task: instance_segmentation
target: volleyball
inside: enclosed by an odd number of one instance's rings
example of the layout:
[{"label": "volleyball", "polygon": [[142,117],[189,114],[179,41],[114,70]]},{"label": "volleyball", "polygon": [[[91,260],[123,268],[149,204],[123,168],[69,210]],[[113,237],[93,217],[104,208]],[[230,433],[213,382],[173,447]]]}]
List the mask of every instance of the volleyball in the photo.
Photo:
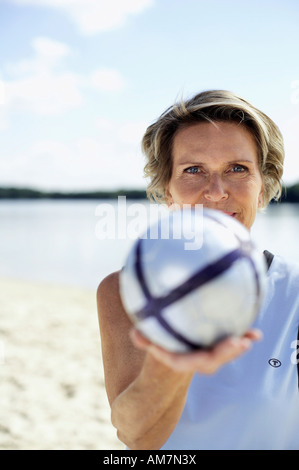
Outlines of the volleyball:
[{"label": "volleyball", "polygon": [[210,347],[229,335],[240,336],[252,325],[260,309],[266,289],[266,263],[263,255],[254,244],[248,231],[239,221],[221,211],[201,208],[200,212],[196,209],[171,211],[149,226],[143,235],[134,242],[120,275],[120,292],[123,305],[127,313],[139,331],[152,342],[170,351],[183,352]]}]

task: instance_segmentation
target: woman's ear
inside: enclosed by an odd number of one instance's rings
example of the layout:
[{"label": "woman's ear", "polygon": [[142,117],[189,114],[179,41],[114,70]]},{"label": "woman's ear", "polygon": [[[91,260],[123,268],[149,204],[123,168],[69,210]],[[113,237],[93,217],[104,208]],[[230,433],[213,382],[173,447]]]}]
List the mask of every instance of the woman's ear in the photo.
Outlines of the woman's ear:
[{"label": "woman's ear", "polygon": [[264,197],[263,186],[259,194],[258,201],[258,208],[262,208],[264,204]]},{"label": "woman's ear", "polygon": [[165,200],[168,207],[169,207],[174,203],[173,198],[169,190],[169,189],[168,185],[165,191]]}]

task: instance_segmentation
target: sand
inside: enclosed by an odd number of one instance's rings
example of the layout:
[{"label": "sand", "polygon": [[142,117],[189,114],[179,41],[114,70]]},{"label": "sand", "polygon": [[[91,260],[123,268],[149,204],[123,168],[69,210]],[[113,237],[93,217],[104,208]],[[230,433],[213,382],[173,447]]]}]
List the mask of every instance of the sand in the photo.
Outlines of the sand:
[{"label": "sand", "polygon": [[94,290],[15,280],[0,279],[0,450],[115,450],[124,449],[124,445],[117,439],[115,430],[110,421],[110,411],[105,391],[99,331]]}]

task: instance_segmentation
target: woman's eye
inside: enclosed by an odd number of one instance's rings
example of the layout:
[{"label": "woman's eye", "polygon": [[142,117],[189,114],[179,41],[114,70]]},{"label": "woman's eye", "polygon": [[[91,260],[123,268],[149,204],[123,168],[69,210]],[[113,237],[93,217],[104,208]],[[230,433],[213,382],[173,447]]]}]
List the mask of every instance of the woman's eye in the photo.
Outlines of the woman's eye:
[{"label": "woman's eye", "polygon": [[186,173],[194,174],[199,173],[200,170],[199,167],[195,166],[191,166],[193,167],[189,167],[184,170],[185,174]]},{"label": "woman's eye", "polygon": [[234,165],[232,168],[232,172],[237,173],[241,173],[246,171],[246,167],[242,165]]}]

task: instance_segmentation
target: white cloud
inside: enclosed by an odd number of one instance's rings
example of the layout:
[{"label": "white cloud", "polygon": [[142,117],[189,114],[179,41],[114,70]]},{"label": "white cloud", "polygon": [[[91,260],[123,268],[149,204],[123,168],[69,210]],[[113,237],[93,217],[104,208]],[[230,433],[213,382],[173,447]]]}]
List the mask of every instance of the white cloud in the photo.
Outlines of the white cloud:
[{"label": "white cloud", "polygon": [[16,110],[36,113],[42,115],[55,115],[60,114],[81,104],[83,100],[79,90],[78,84],[79,80],[75,75],[66,73],[56,77],[49,75],[34,75],[28,78],[6,82],[6,105],[11,110]]},{"label": "white cloud", "polygon": [[16,63],[6,64],[3,69],[9,78],[0,80],[0,128],[5,128],[5,117],[12,111],[31,112],[42,115],[58,115],[80,106],[84,101],[83,90],[92,89],[103,92],[121,92],[125,86],[125,81],[117,70],[103,67],[85,76],[67,71],[65,61],[72,52],[66,44],[44,37],[33,38],[32,45],[33,55]]},{"label": "white cloud", "polygon": [[117,28],[122,26],[130,15],[141,13],[145,9],[153,5],[155,0],[65,0],[11,0],[15,3],[22,5],[28,5],[52,8],[60,11],[69,17],[76,25],[83,34],[90,35]]},{"label": "white cloud", "polygon": [[101,91],[120,91],[125,87],[125,83],[123,78],[117,70],[106,68],[96,70],[96,71],[92,73],[91,78],[91,82],[93,86],[97,89]]},{"label": "white cloud", "polygon": [[122,144],[126,144],[132,148],[139,150],[141,144],[141,140],[148,124],[144,121],[124,121],[118,122],[103,117],[99,117],[96,121],[96,125],[100,132],[103,137],[113,140],[117,139],[118,142]]},{"label": "white cloud", "polygon": [[3,105],[5,102],[6,93],[6,89],[5,82],[2,80],[0,80],[0,105]]},{"label": "white cloud", "polygon": [[43,140],[37,140],[22,151],[12,154],[3,155],[0,159],[1,184],[10,184],[24,186],[38,187],[48,189],[76,190],[126,188],[127,187],[144,187],[143,170],[144,160],[140,150],[140,141],[146,126],[141,122],[118,122],[104,118],[99,118],[97,122],[98,134],[95,138],[87,135],[65,141],[47,139]]},{"label": "white cloud", "polygon": [[35,50],[39,55],[53,59],[56,61],[61,58],[64,57],[70,53],[69,47],[65,44],[46,37],[38,37],[33,40],[32,44]]},{"label": "white cloud", "polygon": [[72,109],[82,104],[83,100],[80,90],[80,86],[82,79],[79,75],[68,72],[62,72],[57,70],[63,59],[70,54],[70,50],[67,45],[51,39],[42,37],[37,37],[32,42],[32,47],[34,52],[33,57],[24,59],[16,63],[6,65],[4,70],[9,78],[3,81],[2,85],[5,89],[4,103],[2,113],[8,113],[13,110],[37,113],[43,115],[50,114],[60,114],[69,109]]},{"label": "white cloud", "polygon": [[132,145],[136,145],[140,146],[142,138],[148,124],[148,123],[137,121],[139,122],[127,122],[122,124],[119,129],[118,135],[121,142]]},{"label": "white cloud", "polygon": [[20,60],[19,62],[12,64],[6,64],[5,69],[10,76],[24,76],[36,74],[43,74],[48,73],[60,64],[64,58],[66,58],[71,52],[69,47],[65,44],[46,37],[37,37],[32,40],[31,45],[34,53],[33,57]]}]

